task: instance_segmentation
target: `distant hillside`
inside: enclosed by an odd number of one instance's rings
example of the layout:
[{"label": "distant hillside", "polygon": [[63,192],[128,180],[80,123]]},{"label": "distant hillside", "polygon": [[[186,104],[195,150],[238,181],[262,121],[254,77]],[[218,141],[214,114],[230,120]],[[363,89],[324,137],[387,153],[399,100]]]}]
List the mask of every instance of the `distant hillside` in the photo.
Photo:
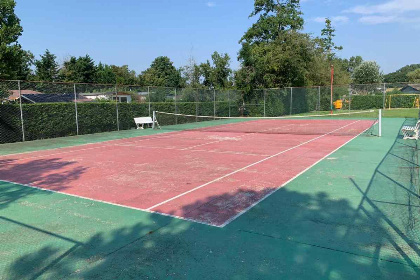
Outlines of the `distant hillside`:
[{"label": "distant hillside", "polygon": [[417,69],[420,68],[420,64],[412,64],[403,67],[400,69],[394,72],[388,74],[384,76],[384,80],[386,83],[403,82],[408,82],[408,80],[407,73],[408,73]]}]

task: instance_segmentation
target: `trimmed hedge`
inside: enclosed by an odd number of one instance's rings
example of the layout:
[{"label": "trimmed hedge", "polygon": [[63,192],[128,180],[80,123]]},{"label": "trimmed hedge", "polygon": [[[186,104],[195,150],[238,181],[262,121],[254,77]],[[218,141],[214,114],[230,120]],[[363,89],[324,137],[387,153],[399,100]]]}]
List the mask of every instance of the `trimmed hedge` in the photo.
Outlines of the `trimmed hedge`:
[{"label": "trimmed hedge", "polygon": [[[26,140],[33,140],[77,135],[75,103],[40,103],[36,104],[22,104]],[[133,103],[94,102],[90,103],[77,103],[79,134],[87,134],[111,131],[117,130],[117,109],[118,107],[119,129],[124,130],[135,128],[134,117],[149,116],[149,103]],[[212,101],[204,102],[177,102],[176,113],[191,115],[213,116],[215,108],[217,116],[239,116],[241,112],[242,100],[235,101],[218,101],[215,105]],[[19,105],[13,104],[1,104],[0,109],[0,143],[7,143],[21,141],[22,137]],[[274,91],[267,91],[265,111],[266,116],[280,116],[290,114],[290,94],[286,91]],[[309,112],[316,110],[318,99],[318,92],[300,92],[296,90],[293,94],[292,114]],[[351,102],[351,109],[356,110],[377,109],[383,107],[383,95],[353,95]],[[387,97],[387,108],[391,100],[391,108],[412,108],[416,97],[412,95],[393,95]],[[264,116],[264,103],[261,99],[251,100],[245,104],[245,114],[249,116]],[[154,111],[175,112],[175,102],[155,102],[150,104],[150,112]],[[329,110],[330,99],[321,93],[321,110]],[[187,119],[168,117],[161,121],[169,123],[183,123]]]}]

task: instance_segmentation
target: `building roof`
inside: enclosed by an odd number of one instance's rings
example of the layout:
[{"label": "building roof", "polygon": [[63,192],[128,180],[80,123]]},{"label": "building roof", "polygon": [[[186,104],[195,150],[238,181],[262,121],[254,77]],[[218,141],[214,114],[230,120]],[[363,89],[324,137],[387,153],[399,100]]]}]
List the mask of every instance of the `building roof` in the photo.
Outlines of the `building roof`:
[{"label": "building roof", "polygon": [[[67,93],[65,94],[58,94],[51,93],[47,94],[22,94],[22,99],[23,99],[31,103],[47,103],[66,102],[74,102],[74,94]],[[77,102],[86,102],[90,101],[90,100],[82,96],[77,96]]]},{"label": "building roof", "polygon": [[401,92],[406,93],[419,93],[420,91],[416,86],[408,85],[400,89]]},{"label": "building roof", "polygon": [[[10,90],[11,94],[8,98],[10,101],[13,101],[19,98],[19,90]],[[21,94],[23,95],[24,94],[41,94],[41,92],[39,92],[31,90],[21,90]]]}]

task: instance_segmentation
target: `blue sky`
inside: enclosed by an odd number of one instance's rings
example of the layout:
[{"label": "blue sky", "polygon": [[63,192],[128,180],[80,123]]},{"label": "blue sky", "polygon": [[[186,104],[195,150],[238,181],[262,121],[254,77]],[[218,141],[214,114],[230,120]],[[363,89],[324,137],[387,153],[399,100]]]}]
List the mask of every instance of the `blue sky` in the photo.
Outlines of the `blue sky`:
[{"label": "blue sky", "polygon": [[[31,50],[38,58],[47,48],[56,55],[61,62],[71,55],[78,56],[88,54],[97,62],[119,65],[127,65],[138,73],[146,69],[155,57],[163,55],[169,56],[177,67],[186,65],[191,56],[199,63],[209,59],[214,51],[228,53],[232,59],[232,68],[238,68],[237,55],[240,48],[238,41],[254,20],[247,18],[253,8],[254,0],[74,0],[70,1],[58,0],[17,0],[16,14],[20,17],[24,32],[19,41],[25,49]],[[368,1],[356,0],[303,0],[301,5],[305,20],[305,31],[318,36],[324,24],[323,20],[326,16],[331,18],[336,29],[336,43],[345,47],[338,55],[347,58],[354,55],[360,55],[366,60],[376,60],[386,74],[408,64],[420,63],[420,4],[420,0],[372,0]]]}]

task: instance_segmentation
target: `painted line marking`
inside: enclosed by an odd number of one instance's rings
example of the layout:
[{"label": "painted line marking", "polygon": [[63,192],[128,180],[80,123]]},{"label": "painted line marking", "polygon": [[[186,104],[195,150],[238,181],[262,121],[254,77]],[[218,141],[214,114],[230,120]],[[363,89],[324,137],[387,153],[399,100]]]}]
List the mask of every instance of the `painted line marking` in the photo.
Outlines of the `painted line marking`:
[{"label": "painted line marking", "polygon": [[200,189],[225,178],[235,174],[251,167],[266,161],[273,158],[302,146],[319,139],[346,127],[361,121],[357,121],[353,122],[344,126],[327,133],[311,139],[300,144],[292,147],[258,161],[241,168],[206,183],[178,195],[164,201],[150,207],[146,210],[150,210],[152,209],[160,206],[174,200],[186,195]]},{"label": "painted line marking", "polygon": [[316,162],[299,173],[281,185],[265,195],[264,197],[253,203],[253,204],[246,208],[236,215],[232,217],[225,222],[219,227],[224,227],[235,220],[254,207],[266,199],[277,191],[291,182],[303,174],[329,156],[336,152],[341,148],[349,143],[362,134],[366,132],[369,128],[366,129],[346,142],[331,152],[320,159]]}]

